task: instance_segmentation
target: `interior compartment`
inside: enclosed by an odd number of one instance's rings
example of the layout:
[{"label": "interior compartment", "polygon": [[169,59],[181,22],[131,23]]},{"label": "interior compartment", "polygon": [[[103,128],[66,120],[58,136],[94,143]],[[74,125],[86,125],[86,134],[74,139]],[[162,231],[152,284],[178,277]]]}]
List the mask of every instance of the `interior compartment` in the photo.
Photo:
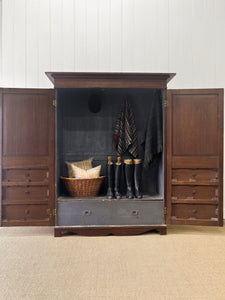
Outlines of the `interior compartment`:
[{"label": "interior compartment", "polygon": [[[162,106],[163,93],[161,89],[119,89],[115,88],[111,89],[79,89],[57,88],[57,180],[58,196],[67,195],[59,177],[68,175],[67,167],[64,161],[79,161],[93,157],[93,167],[101,164],[101,175],[106,175],[107,156],[111,156],[115,163],[117,155],[113,139],[113,130],[123,101],[126,97],[134,113],[138,138],[138,157],[143,159],[144,152],[141,143],[145,131],[148,116],[154,101],[161,101],[163,115],[163,104]],[[142,184],[143,194],[148,195],[160,194],[164,198],[164,180],[163,153],[154,156],[154,158],[148,169],[143,169],[142,180]],[[97,102],[97,112],[90,111],[90,99],[95,98],[101,101],[100,110]],[[107,180],[105,180],[100,191],[100,196],[106,195],[107,185]],[[129,153],[125,153],[122,157],[122,162],[124,158],[133,158]],[[122,174],[123,181],[122,186],[123,196],[125,193],[124,174]]]}]

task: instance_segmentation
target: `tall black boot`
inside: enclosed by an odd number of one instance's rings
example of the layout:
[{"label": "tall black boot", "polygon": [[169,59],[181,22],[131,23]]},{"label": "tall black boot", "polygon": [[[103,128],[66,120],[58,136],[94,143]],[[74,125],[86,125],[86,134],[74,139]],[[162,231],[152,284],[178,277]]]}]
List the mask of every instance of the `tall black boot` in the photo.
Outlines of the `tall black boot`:
[{"label": "tall black boot", "polygon": [[107,198],[110,199],[114,198],[114,166],[111,160],[112,159],[111,156],[108,157],[107,172],[108,187],[107,192]]},{"label": "tall black boot", "polygon": [[133,172],[133,168],[132,159],[128,159],[124,160],[125,175],[126,187],[127,187],[126,198],[132,199],[133,197],[134,199],[134,195],[132,189]]},{"label": "tall black boot", "polygon": [[115,188],[114,186],[115,198],[117,199],[121,199],[121,191],[120,193],[121,185],[121,172],[122,168],[121,157],[117,157],[117,161],[115,165]]},{"label": "tall black boot", "polygon": [[142,167],[142,164],[141,159],[134,159],[134,181],[135,193],[135,197],[139,199],[143,198],[142,197],[141,188]]}]

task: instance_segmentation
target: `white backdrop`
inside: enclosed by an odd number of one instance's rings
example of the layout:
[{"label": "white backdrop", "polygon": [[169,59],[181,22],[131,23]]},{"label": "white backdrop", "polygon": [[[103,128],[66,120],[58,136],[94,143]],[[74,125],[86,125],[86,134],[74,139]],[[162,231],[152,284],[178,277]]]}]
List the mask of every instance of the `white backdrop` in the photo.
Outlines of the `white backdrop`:
[{"label": "white backdrop", "polygon": [[174,72],[178,74],[169,85],[169,88],[225,87],[225,0],[219,0],[2,0],[3,19],[2,54],[3,58],[2,69],[2,86],[13,87],[51,87],[50,83],[44,74],[45,71],[120,71],[155,72]]},{"label": "white backdrop", "polygon": [[1,87],[46,88],[53,87],[43,72],[48,71],[72,71],[163,72],[174,72],[178,74],[169,84],[168,88],[225,88],[225,0],[219,0],[2,0],[2,62]]}]

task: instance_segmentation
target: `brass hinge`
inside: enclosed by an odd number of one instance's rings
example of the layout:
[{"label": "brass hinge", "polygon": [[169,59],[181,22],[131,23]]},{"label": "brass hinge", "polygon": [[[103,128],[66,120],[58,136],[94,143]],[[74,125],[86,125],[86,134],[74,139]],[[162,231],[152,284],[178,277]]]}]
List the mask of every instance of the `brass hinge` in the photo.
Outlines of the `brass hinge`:
[{"label": "brass hinge", "polygon": [[165,98],[164,103],[164,107],[168,107],[168,102]]},{"label": "brass hinge", "polygon": [[57,103],[56,99],[54,99],[53,102],[53,106],[56,107]]},{"label": "brass hinge", "polygon": [[168,209],[167,211],[167,207],[164,207],[164,215],[167,215]]},{"label": "brass hinge", "polygon": [[56,216],[56,209],[53,209],[53,216]]}]

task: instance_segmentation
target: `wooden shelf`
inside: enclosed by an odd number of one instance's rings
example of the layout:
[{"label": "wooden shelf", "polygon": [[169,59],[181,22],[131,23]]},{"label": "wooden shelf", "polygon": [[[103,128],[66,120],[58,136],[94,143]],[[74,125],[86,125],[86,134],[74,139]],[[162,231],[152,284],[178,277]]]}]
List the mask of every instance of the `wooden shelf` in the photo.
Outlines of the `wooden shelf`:
[{"label": "wooden shelf", "polygon": [[78,197],[62,196],[58,197],[58,201],[60,202],[75,201],[95,200],[104,201],[110,201],[110,202],[114,201],[118,202],[119,201],[156,201],[163,201],[164,199],[162,195],[157,194],[155,195],[143,195],[143,198],[139,199],[135,198],[131,199],[127,199],[124,195],[121,199],[108,199],[104,196],[88,197]]}]

